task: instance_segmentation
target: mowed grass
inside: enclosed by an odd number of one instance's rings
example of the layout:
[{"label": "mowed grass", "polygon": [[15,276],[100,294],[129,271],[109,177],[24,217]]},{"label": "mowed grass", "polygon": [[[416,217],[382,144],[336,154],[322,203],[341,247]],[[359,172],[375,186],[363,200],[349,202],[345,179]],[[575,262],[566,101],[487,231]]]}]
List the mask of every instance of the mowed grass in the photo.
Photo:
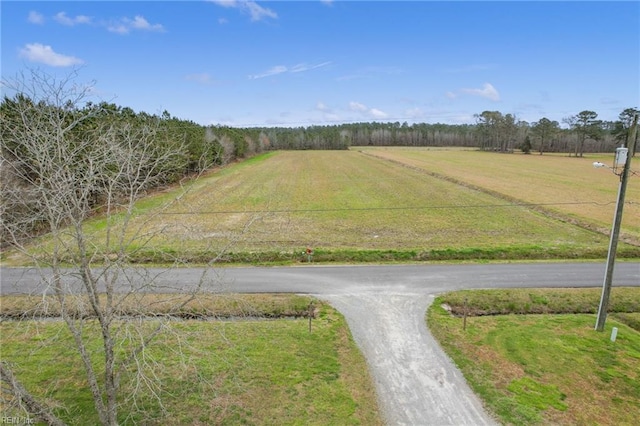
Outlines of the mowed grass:
[{"label": "mowed grass", "polygon": [[[610,232],[619,186],[619,178],[607,169],[593,169],[593,161],[599,161],[609,166],[613,165],[613,154],[587,154],[584,158],[569,157],[565,154],[504,154],[474,150],[455,150],[408,148],[354,148],[379,157],[395,161],[487,190],[524,203],[541,204],[541,209],[561,215],[604,232]],[[640,174],[636,173],[629,178],[621,230],[624,236],[640,244]],[[631,170],[640,171],[640,158],[632,158]]]},{"label": "mowed grass", "polygon": [[[354,151],[282,151],[230,167],[201,179],[187,194],[167,193],[155,196],[166,202],[173,194],[178,200],[160,214],[154,197],[146,199],[131,224],[144,237],[131,245],[132,255],[140,262],[176,257],[189,261],[205,262],[225,249],[230,260],[253,262],[269,257],[300,261],[308,259],[301,253],[307,246],[316,250],[314,260],[331,260],[331,253],[367,251],[389,252],[391,258],[421,260],[465,253],[469,259],[493,251],[504,257],[602,257],[606,253],[608,238],[604,235],[550,218],[532,208],[515,205],[491,194],[428,175],[422,171]],[[601,173],[588,167],[583,175],[574,175],[572,184],[578,192],[591,186],[584,176]],[[89,226],[94,241],[104,239],[104,222],[98,219]],[[510,179],[517,180],[524,167],[519,162]],[[499,156],[503,162],[516,161],[519,156]],[[467,152],[453,152],[446,155],[466,157]],[[554,163],[556,168],[564,168],[564,163]],[[548,184],[532,182],[540,188]],[[561,159],[570,165],[574,159]],[[397,156],[406,155],[400,149]]]},{"label": "mowed grass", "polygon": [[[463,373],[470,385],[502,424],[532,425],[543,424],[566,425],[588,424],[607,425],[636,425],[640,412],[640,288],[627,289],[614,289],[612,293],[612,306],[620,312],[609,314],[604,332],[594,332],[596,314],[525,314],[529,312],[581,312],[585,301],[597,307],[598,295],[596,289],[579,289],[545,290],[540,289],[467,291],[446,294],[436,299],[428,311],[427,320],[430,330]],[[463,316],[453,316],[443,306],[453,307],[456,312],[487,313],[487,308],[512,314],[467,317],[465,330]],[[609,340],[613,326],[619,328],[615,343]]]},{"label": "mowed grass", "polygon": [[[617,179],[613,174],[591,168],[591,160],[552,156],[503,155],[459,150],[442,151],[391,148],[342,151],[281,151],[269,153],[213,172],[188,186],[188,191],[176,189],[149,196],[138,203],[127,233],[129,259],[139,263],[169,263],[173,262],[206,263],[212,260],[238,263],[328,261],[357,262],[445,260],[605,258],[608,246],[605,223],[612,220]],[[638,184],[631,183],[622,227],[626,235],[635,235],[638,209]],[[111,253],[114,248],[105,248],[107,222],[99,217],[86,224],[87,236],[98,252]],[[640,244],[629,245],[622,241],[618,250],[619,257],[639,257]],[[108,223],[113,231],[123,223],[117,216]],[[4,259],[10,264],[20,264],[20,258],[7,255]],[[46,238],[34,245],[35,249],[47,249]],[[315,251],[311,260],[302,253],[308,247]],[[544,204],[537,207],[525,204]]]},{"label": "mowed grass", "polygon": [[[316,313],[310,333],[308,319],[252,320],[221,321],[217,320],[174,320],[166,324],[164,332],[150,345],[140,366],[148,376],[162,405],[145,384],[136,382],[131,375],[124,374],[121,380],[119,423],[129,424],[256,425],[325,425],[330,424],[353,425],[382,425],[374,388],[365,361],[352,339],[344,318],[326,304],[315,301]],[[17,376],[33,394],[44,399],[66,423],[73,425],[98,424],[93,404],[73,342],[63,322],[58,320],[0,321],[0,332],[2,336],[2,360],[11,364]],[[85,324],[85,333],[95,333],[96,339],[90,346],[97,366],[102,355],[98,329],[91,319]],[[22,412],[14,412],[0,405],[3,416],[24,416]],[[128,339],[117,349],[126,351]],[[153,328],[154,320],[149,318],[147,326]],[[269,300],[261,300],[261,304],[270,306]]]}]

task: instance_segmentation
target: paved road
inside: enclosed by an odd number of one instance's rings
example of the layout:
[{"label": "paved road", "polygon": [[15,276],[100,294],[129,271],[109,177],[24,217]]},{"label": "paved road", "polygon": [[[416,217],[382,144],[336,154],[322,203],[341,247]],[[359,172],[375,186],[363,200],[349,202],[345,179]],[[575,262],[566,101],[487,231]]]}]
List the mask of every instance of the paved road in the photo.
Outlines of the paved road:
[{"label": "paved road", "polygon": [[[396,292],[414,291],[426,294],[436,294],[444,291],[478,288],[536,287],[588,287],[601,286],[604,275],[604,263],[557,263],[453,265],[310,266],[221,268],[209,273],[208,278],[218,283],[227,290],[246,293],[265,292],[287,292],[317,294],[345,292],[349,293],[388,290]],[[43,281],[37,271],[27,268],[0,268],[0,294],[13,294],[40,293],[46,290],[47,283]],[[129,278],[144,274],[153,275],[156,283],[154,291],[177,291],[181,288],[197,285],[204,271],[198,268],[187,269],[134,271]],[[640,263],[619,262],[615,264],[613,286],[640,286]],[[73,286],[73,276],[67,278]],[[125,288],[127,283],[120,283]]]},{"label": "paved road", "polygon": [[[224,268],[214,271],[212,278],[220,290],[239,292],[290,292],[311,294],[328,301],[345,316],[356,341],[366,357],[376,384],[381,405],[389,425],[478,425],[495,423],[484,411],[480,402],[471,391],[460,373],[441,350],[425,326],[424,313],[436,294],[451,290],[475,288],[538,287],[584,287],[601,286],[604,274],[604,263],[552,264],[354,266],[338,267],[321,266],[269,268]],[[0,269],[0,293],[38,293],[46,290],[46,285],[35,271],[26,269]],[[153,270],[143,272],[153,275],[161,291],[176,291],[180,287],[196,285],[202,279],[202,269],[181,269],[167,272]],[[615,266],[614,286],[640,286],[640,263],[621,263]],[[134,275],[142,273],[136,270],[129,279],[133,282],[141,281]],[[69,277],[69,286],[75,285],[73,277]],[[128,285],[126,281],[121,284],[125,289]]]}]

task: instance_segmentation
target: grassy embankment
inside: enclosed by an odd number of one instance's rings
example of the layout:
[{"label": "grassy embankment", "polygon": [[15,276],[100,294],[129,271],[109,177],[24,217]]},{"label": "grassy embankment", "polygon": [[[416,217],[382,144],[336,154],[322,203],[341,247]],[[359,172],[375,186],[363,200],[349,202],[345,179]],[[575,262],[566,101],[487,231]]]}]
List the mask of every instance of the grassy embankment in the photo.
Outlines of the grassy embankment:
[{"label": "grassy embankment", "polygon": [[[457,150],[450,151],[388,149],[372,149],[365,152],[388,158],[378,158],[355,151],[306,151],[270,153],[213,173],[195,183],[186,195],[176,191],[157,194],[141,201],[132,225],[143,234],[160,229],[164,230],[145,244],[132,244],[129,251],[132,261],[143,263],[181,262],[204,263],[224,252],[219,261],[240,263],[301,262],[308,259],[301,253],[308,247],[314,248],[314,262],[338,262],[511,259],[553,259],[604,258],[607,250],[606,224],[611,221],[617,189],[617,177],[591,167],[592,158],[579,159],[554,156],[505,155]],[[640,240],[639,184],[630,182],[622,230],[631,242]],[[104,239],[105,221],[98,218],[87,224],[88,233],[95,242]],[[618,257],[640,257],[640,246],[621,243]],[[160,214],[160,206],[172,199],[177,200]],[[20,263],[18,258],[7,257],[8,262]]]},{"label": "grassy embankment", "polygon": [[[147,386],[126,374],[121,379],[121,401],[119,421],[123,424],[269,424],[357,424],[374,425],[381,424],[374,387],[369,377],[365,361],[353,342],[344,318],[326,304],[314,300],[315,313],[310,333],[307,318],[270,320],[258,319],[236,321],[176,319],[167,323],[165,330],[145,352],[143,368],[151,380],[153,390],[162,402],[162,407]],[[2,339],[2,360],[13,364],[17,376],[30,391],[56,408],[56,414],[71,425],[97,424],[92,398],[70,335],[62,321],[35,319],[28,321],[1,321],[0,328]],[[254,295],[242,296],[220,296],[191,305],[185,312],[186,316],[255,316],[306,315],[310,299],[306,297]],[[44,303],[43,298],[3,297],[2,315],[43,315],[35,306],[51,305],[50,315],[55,315],[55,302]],[[148,302],[160,311],[162,295],[150,295]],[[101,343],[97,337],[92,354],[100,366]],[[25,415],[0,405],[0,412],[7,417]],[[118,349],[125,352],[132,341],[125,338]],[[88,319],[86,332],[100,333]],[[153,327],[155,320],[149,317],[145,326]]]},{"label": "grassy embankment", "polygon": [[[598,305],[600,289],[570,289],[558,290],[536,289],[468,291],[450,293],[438,297],[427,313],[428,326],[445,350],[462,371],[471,386],[502,424],[534,425],[539,424],[573,425],[577,424],[634,425],[640,417],[640,288],[614,288],[605,333],[594,332],[595,319],[594,310]],[[619,328],[616,342],[609,341],[613,326]],[[469,314],[465,322],[464,311]]]}]

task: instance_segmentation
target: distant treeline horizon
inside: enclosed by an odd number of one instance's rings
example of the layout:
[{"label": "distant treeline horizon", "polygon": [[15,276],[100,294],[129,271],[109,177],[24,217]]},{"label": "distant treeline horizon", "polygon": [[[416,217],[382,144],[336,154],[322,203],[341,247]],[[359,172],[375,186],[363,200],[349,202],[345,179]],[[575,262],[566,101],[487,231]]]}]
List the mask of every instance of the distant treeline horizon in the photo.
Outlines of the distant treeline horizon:
[{"label": "distant treeline horizon", "polygon": [[477,115],[475,125],[387,123],[368,122],[306,127],[237,128],[226,126],[203,126],[192,121],[175,118],[167,111],[157,116],[105,102],[97,103],[81,102],[83,93],[76,94],[71,87],[67,97],[57,96],[41,97],[20,92],[12,97],[4,96],[0,104],[2,160],[0,164],[1,186],[4,203],[2,211],[4,225],[21,220],[26,214],[34,217],[20,231],[29,236],[44,231],[40,217],[43,213],[39,192],[44,190],[41,177],[43,164],[48,164],[52,172],[66,169],[77,183],[90,178],[94,183],[87,201],[92,209],[99,211],[106,188],[101,187],[102,178],[94,176],[97,171],[92,169],[97,160],[105,164],[104,174],[118,169],[118,159],[108,157],[124,151],[154,164],[153,170],[137,170],[149,174],[145,189],[157,188],[176,183],[185,178],[217,166],[252,157],[262,152],[280,150],[345,150],[352,146],[463,147],[510,153],[519,150],[524,153],[564,152],[580,157],[586,152],[610,152],[627,141],[637,108],[628,108],[620,113],[620,120],[613,122],[597,120],[597,112],[583,111],[562,121],[569,127],[561,128],[558,122],[544,118],[534,123],[519,121],[515,116],[497,111],[485,111]]},{"label": "distant treeline horizon", "polygon": [[610,152],[622,144],[627,143],[627,139],[634,115],[638,113],[638,108],[627,108],[621,112],[617,121],[598,121],[596,112],[586,110],[564,119],[565,129],[559,123],[543,117],[539,121],[531,123],[519,120],[513,114],[503,114],[498,111],[485,111],[476,115],[476,124],[442,124],[386,122],[364,122],[329,125],[313,125],[305,127],[272,127],[266,128],[254,127],[241,129],[243,132],[259,131],[265,141],[268,141],[269,149],[346,149],[350,146],[430,146],[475,147],[485,150],[505,152],[513,152],[518,149],[526,153],[536,151],[541,154],[545,152],[564,152],[581,156],[586,152]]}]

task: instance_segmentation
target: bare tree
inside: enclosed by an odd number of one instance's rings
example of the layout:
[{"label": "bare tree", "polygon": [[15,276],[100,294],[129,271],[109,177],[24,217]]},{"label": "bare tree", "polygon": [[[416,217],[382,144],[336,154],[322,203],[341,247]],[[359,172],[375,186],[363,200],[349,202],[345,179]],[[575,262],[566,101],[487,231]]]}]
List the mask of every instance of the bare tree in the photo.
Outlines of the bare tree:
[{"label": "bare tree", "polygon": [[[143,312],[143,293],[153,288],[157,277],[144,268],[132,268],[128,259],[133,252],[143,247],[163,230],[146,227],[146,221],[137,217],[136,201],[158,182],[162,182],[170,164],[182,154],[184,146],[173,143],[159,143],[158,122],[151,119],[142,124],[100,118],[104,111],[98,106],[86,104],[92,86],[76,84],[76,72],[63,79],[57,79],[38,70],[32,70],[11,80],[3,80],[2,85],[16,96],[2,100],[1,114],[2,222],[2,241],[30,258],[39,269],[47,285],[44,291],[53,295],[62,318],[71,334],[82,363],[100,422],[105,425],[116,425],[118,420],[118,395],[123,375],[157,394],[153,379],[147,376],[145,351],[154,338],[166,329],[167,319],[184,307],[197,294],[206,290],[207,280],[205,275],[187,291],[180,288],[188,296],[179,298],[164,315],[143,323],[134,316],[122,316],[123,305],[138,307]],[[30,414],[50,424],[61,422],[21,385],[8,364],[2,363],[0,373],[4,386]],[[103,223],[99,230],[90,230],[84,222],[98,213]],[[96,364],[91,342],[98,334],[101,342],[100,363]],[[28,244],[34,231],[47,232],[36,249]]]}]

